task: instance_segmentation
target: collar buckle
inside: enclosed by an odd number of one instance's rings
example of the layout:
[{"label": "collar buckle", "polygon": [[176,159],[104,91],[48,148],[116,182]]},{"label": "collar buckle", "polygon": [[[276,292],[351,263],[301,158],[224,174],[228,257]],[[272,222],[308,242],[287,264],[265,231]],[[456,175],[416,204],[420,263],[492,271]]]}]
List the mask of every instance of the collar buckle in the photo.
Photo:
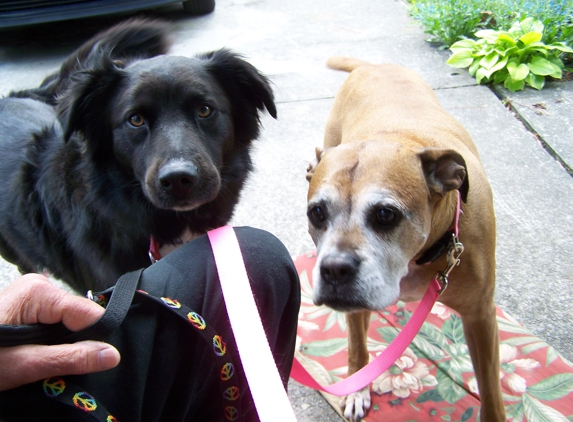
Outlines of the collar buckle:
[{"label": "collar buckle", "polygon": [[455,233],[452,233],[452,237],[450,241],[450,246],[447,252],[446,258],[448,263],[445,269],[441,272],[436,273],[435,278],[440,284],[442,288],[438,291],[438,295],[440,295],[444,292],[448,285],[448,279],[449,275],[454,268],[459,265],[460,261],[460,257],[464,250],[464,246],[459,240]]}]

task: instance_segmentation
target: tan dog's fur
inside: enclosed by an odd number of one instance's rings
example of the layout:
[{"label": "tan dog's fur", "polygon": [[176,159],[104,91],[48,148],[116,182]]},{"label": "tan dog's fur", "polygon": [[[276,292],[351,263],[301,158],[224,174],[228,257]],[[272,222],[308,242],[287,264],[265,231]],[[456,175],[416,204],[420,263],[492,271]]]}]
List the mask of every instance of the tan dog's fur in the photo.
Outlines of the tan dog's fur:
[{"label": "tan dog's fur", "polygon": [[[465,198],[460,225],[460,240],[465,246],[460,265],[451,272],[449,286],[439,300],[461,314],[465,336],[477,378],[481,401],[481,422],[506,421],[501,394],[498,328],[493,300],[495,280],[495,222],[491,189],[483,169],[475,146],[466,130],[441,107],[431,88],[413,71],[392,64],[374,65],[354,59],[333,57],[327,63],[332,68],[351,72],[337,94],[327,124],[323,149],[317,149],[317,158],[309,167],[307,178],[310,182],[308,196],[309,231],[317,246],[318,258],[314,274],[315,286],[314,301],[346,312],[349,330],[349,375],[368,363],[366,340],[370,311],[382,309],[397,300],[413,301],[421,298],[434,274],[447,266],[445,255],[428,265],[420,266],[414,262],[452,226],[458,188]],[[359,421],[370,407],[370,392],[368,388],[342,400],[346,418]]]}]

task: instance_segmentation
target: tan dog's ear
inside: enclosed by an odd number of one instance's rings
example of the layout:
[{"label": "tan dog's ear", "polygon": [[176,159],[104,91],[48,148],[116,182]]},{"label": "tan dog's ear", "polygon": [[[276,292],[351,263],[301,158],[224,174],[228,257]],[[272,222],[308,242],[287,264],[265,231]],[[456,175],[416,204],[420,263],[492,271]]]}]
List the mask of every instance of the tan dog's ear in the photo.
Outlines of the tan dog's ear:
[{"label": "tan dog's ear", "polygon": [[320,161],[323,152],[322,148],[318,147],[316,147],[315,152],[315,156],[316,158],[312,160],[309,164],[307,168],[306,180],[310,182],[311,179],[317,166]]},{"label": "tan dog's ear", "polygon": [[463,201],[467,203],[467,197],[469,189],[469,183],[467,175],[467,168],[464,158],[456,151],[449,149],[425,148],[420,154],[423,169],[430,192],[438,194],[442,197],[446,193],[452,190],[459,190]]}]

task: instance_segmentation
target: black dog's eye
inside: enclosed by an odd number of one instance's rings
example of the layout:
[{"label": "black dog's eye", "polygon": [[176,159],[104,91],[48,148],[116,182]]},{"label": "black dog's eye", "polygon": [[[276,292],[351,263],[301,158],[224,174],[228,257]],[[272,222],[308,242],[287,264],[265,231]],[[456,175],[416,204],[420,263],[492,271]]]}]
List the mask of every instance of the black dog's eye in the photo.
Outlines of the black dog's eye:
[{"label": "black dog's eye", "polygon": [[137,114],[133,114],[128,120],[131,125],[135,127],[140,127],[144,125],[145,124],[145,120],[144,119],[141,115]]},{"label": "black dog's eye", "polygon": [[197,107],[197,115],[201,118],[205,118],[209,117],[212,113],[212,108],[206,105],[201,105]]},{"label": "black dog's eye", "polygon": [[323,207],[316,205],[318,206],[313,206],[308,209],[307,215],[311,223],[317,226],[323,224],[326,219],[327,218],[326,213]]}]

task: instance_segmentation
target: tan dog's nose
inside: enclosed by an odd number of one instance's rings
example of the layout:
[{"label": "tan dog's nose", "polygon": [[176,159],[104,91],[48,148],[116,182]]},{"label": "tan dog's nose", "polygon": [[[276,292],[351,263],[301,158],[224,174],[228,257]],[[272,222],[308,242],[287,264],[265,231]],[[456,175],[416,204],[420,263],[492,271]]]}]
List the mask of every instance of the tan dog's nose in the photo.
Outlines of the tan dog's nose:
[{"label": "tan dog's nose", "polygon": [[332,254],[325,257],[321,260],[320,269],[320,274],[323,281],[334,284],[344,284],[352,281],[357,273],[360,262],[359,258],[354,255],[347,253],[341,253],[339,254]]}]

